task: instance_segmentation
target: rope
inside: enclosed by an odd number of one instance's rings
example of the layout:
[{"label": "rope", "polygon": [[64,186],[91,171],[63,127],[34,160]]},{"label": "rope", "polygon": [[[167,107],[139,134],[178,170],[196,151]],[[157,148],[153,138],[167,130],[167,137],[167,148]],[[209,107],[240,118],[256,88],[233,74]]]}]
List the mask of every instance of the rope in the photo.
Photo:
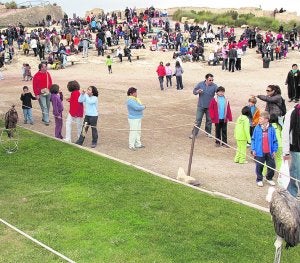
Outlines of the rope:
[{"label": "rope", "polygon": [[0,222],[1,222],[5,225],[22,235],[40,246],[41,246],[47,250],[61,258],[70,263],[75,263],[75,261],[74,261],[60,253],[50,247],[46,245],[34,238],[30,236],[16,227],[10,224],[4,220],[0,218]]},{"label": "rope", "polygon": [[[300,183],[300,180],[293,177],[289,175],[284,174],[278,170],[271,167],[265,164],[246,154],[240,152],[240,153],[245,155],[245,157],[257,163],[264,165],[268,168],[287,177],[291,178],[297,182]],[[191,126],[191,124],[182,124],[184,125],[179,125],[170,127],[151,129],[143,128],[142,131],[150,131],[153,132],[163,130],[173,129],[183,127]],[[237,151],[238,151],[238,149],[224,142],[212,135],[207,132],[199,127],[195,125],[193,126],[196,128],[207,135],[209,135],[216,140],[225,145],[229,148],[234,150]],[[120,129],[113,128],[100,128],[103,130],[125,131],[141,131],[141,130]],[[97,126],[94,126],[86,124],[85,127],[97,128]],[[43,113],[42,111],[37,109],[33,109],[33,110]],[[234,122],[229,122],[229,123],[233,124],[237,124]],[[55,118],[64,119],[61,117],[57,117]],[[76,124],[77,123],[71,120],[71,122]],[[19,107],[21,106],[19,105],[14,105]],[[47,114],[49,113],[44,113]]]},{"label": "rope", "polygon": [[[254,161],[254,162],[258,163],[262,165],[264,165],[268,168],[285,176],[291,178],[299,183],[300,183],[300,180],[293,177],[289,175],[284,174],[278,170],[269,166],[264,163],[261,162],[250,156],[239,151],[239,153],[243,154],[247,158]],[[225,143],[221,140],[212,135],[199,127],[195,125],[193,126],[198,129],[200,131],[210,136],[219,142],[227,146],[227,147],[236,151],[238,151],[238,149],[232,146],[227,143]]]},{"label": "rope", "polygon": [[[155,130],[147,128],[143,128],[143,131],[152,131],[152,132],[156,130],[166,130],[183,127],[190,126],[192,125],[189,122],[188,124],[178,125],[170,127],[162,128],[156,128]],[[132,130],[128,129],[110,128],[101,128],[101,130],[107,130],[124,131],[142,131],[140,130]],[[93,126],[93,125],[86,124],[85,127],[97,128],[97,126]],[[33,110],[40,113],[43,113],[43,111],[41,110],[30,108]],[[22,106],[17,104],[15,107],[28,107],[26,106]],[[64,118],[59,116],[54,118],[63,119],[64,121]],[[77,124],[76,122],[71,120],[71,123]],[[46,112],[44,112],[44,114],[49,114]],[[84,119],[84,117],[81,118]],[[21,124],[20,127],[22,127]],[[157,114],[152,114],[155,115]],[[174,116],[176,115],[171,115]]]}]

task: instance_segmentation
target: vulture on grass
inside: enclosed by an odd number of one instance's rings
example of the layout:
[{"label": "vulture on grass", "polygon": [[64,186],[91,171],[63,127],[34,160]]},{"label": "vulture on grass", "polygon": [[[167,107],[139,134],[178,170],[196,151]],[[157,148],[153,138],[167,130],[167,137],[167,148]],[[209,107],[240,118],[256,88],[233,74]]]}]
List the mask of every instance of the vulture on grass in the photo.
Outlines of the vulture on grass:
[{"label": "vulture on grass", "polygon": [[284,240],[286,243],[286,248],[293,247],[300,243],[300,201],[291,195],[287,190],[283,189],[275,189],[274,187],[270,187],[268,191],[267,200],[270,204],[270,213],[271,213],[275,231],[277,236],[276,240],[274,244],[276,249],[274,263],[279,263],[280,261],[282,246]]}]

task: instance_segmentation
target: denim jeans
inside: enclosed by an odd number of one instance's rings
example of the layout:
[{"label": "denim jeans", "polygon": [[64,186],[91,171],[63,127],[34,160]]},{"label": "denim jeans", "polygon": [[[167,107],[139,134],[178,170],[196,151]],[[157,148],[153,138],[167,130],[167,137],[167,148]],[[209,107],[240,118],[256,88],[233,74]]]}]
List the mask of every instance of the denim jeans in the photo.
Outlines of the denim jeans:
[{"label": "denim jeans", "polygon": [[183,89],[182,76],[176,76],[176,81],[177,89]]},{"label": "denim jeans", "polygon": [[84,119],[84,123],[86,123],[86,126],[82,128],[86,129],[83,131],[82,132],[78,140],[77,140],[76,144],[82,145],[85,139],[85,136],[89,128],[89,126],[91,126],[92,132],[92,144],[97,144],[98,139],[98,135],[97,126],[98,116],[89,116],[85,115]]},{"label": "denim jeans", "polygon": [[32,124],[33,124],[32,109],[33,108],[25,108],[27,109],[23,109],[24,121],[24,123],[28,123],[28,122]]},{"label": "denim jeans", "polygon": [[230,58],[229,61],[229,71],[234,72],[235,66],[236,61],[235,60],[234,58]]},{"label": "denim jeans", "polygon": [[290,181],[287,189],[295,198],[299,192],[299,186],[300,186],[299,182],[293,179],[300,180],[300,152],[292,152],[291,150],[290,155],[291,155],[290,174]]},{"label": "denim jeans", "polygon": [[163,87],[164,77],[162,76],[160,76],[158,77],[160,85],[160,89],[163,90],[164,88]]},{"label": "denim jeans", "polygon": [[[211,135],[212,123],[209,113],[208,108],[197,107],[197,109],[195,125],[200,128],[201,126],[202,120],[205,113],[206,118],[205,129],[205,131]],[[199,129],[195,127],[194,126],[193,132],[196,137],[198,135]]]},{"label": "denim jeans", "polygon": [[167,84],[167,88],[170,84],[170,87],[172,87],[172,75],[167,75],[166,78]]},{"label": "denim jeans", "polygon": [[49,123],[49,119],[50,103],[50,95],[52,94],[48,93],[47,95],[42,95],[42,93],[39,97],[39,101],[40,107],[42,111],[42,119],[45,123]]},{"label": "denim jeans", "polygon": [[228,58],[223,58],[222,66],[222,70],[228,70]]},{"label": "denim jeans", "polygon": [[256,173],[257,177],[256,181],[258,182],[263,180],[263,176],[262,173],[265,161],[266,163],[266,165],[274,169],[267,168],[266,179],[271,181],[274,175],[275,164],[275,160],[271,155],[270,153],[263,153],[263,155],[262,157],[256,156],[255,159],[256,160],[260,162],[261,163],[256,162]]}]

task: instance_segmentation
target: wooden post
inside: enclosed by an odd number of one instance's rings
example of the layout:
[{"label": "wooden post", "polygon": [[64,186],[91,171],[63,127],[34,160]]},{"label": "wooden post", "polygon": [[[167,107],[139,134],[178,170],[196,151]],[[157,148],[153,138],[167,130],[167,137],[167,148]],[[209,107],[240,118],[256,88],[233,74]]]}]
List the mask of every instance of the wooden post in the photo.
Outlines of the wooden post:
[{"label": "wooden post", "polygon": [[[191,146],[189,160],[188,169],[187,176],[192,176],[190,175],[191,173],[191,168],[193,156],[194,148],[195,140],[196,136],[194,131],[193,129],[193,133]],[[195,127],[194,128],[195,130]]]}]

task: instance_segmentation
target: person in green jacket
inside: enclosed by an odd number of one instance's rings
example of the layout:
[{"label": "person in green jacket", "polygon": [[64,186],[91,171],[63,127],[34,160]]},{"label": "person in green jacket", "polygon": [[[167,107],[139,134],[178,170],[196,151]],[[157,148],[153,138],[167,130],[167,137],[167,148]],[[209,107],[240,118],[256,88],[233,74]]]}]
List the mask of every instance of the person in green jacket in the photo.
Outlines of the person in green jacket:
[{"label": "person in green jacket", "polygon": [[244,106],[241,112],[243,114],[239,116],[236,122],[235,128],[234,131],[234,136],[236,140],[237,144],[237,149],[236,154],[234,158],[234,163],[244,164],[248,163],[246,160],[247,143],[251,144],[250,129],[250,125],[249,116],[251,116],[251,112],[250,107],[246,106]]},{"label": "person in green jacket", "polygon": [[111,55],[107,55],[107,57],[105,63],[108,67],[108,71],[110,75],[112,72],[112,65],[113,61],[111,57],[109,56]]},{"label": "person in green jacket", "polygon": [[[282,163],[282,153],[283,155],[282,146],[282,127],[278,122],[278,116],[275,114],[271,114],[270,117],[270,121],[269,119],[270,124],[274,127],[276,134],[276,138],[278,142],[278,149],[276,153],[275,154],[275,164],[276,170],[280,170]],[[264,166],[262,174],[265,176],[267,171],[267,167],[265,166]]]}]

